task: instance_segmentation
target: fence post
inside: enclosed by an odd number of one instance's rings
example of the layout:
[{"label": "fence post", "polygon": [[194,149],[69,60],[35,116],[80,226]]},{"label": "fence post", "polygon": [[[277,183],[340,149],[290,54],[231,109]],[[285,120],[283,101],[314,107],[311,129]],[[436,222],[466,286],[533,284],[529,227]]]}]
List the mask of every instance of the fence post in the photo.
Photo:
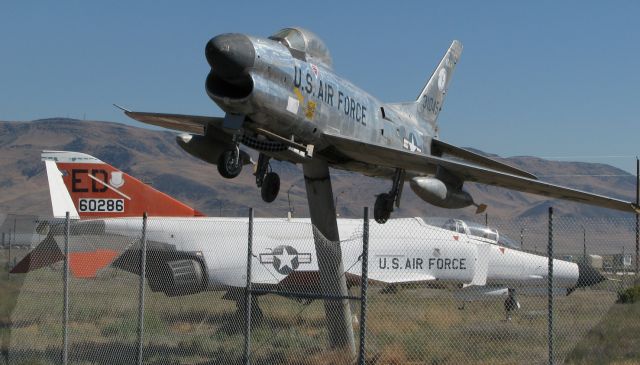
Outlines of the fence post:
[{"label": "fence post", "polygon": [[69,309],[69,246],[70,224],[70,213],[66,212],[65,218],[64,241],[63,287],[63,339],[62,360],[62,364],[65,365],[68,363],[68,331]]},{"label": "fence post", "polygon": [[144,324],[145,291],[145,287],[144,284],[146,276],[146,266],[147,244],[146,232],[147,228],[147,213],[143,212],[142,228],[142,232],[140,254],[140,263],[139,297],[137,339],[138,340],[137,357],[137,364],[141,365],[143,362],[143,346]]},{"label": "fence post", "polygon": [[12,234],[10,232],[9,236],[8,249],[8,255],[7,268],[8,278],[11,279],[11,272],[12,268],[11,264],[12,254],[11,256],[12,242],[13,237],[15,234],[16,233]]},{"label": "fence post", "polygon": [[[5,249],[6,249],[5,232],[2,232],[1,235],[1,246],[3,250],[3,254]],[[7,262],[7,268],[8,278],[10,278],[10,274],[11,268],[9,265],[10,261],[10,257],[9,260]]]},{"label": "fence post", "polygon": [[554,365],[553,329],[553,207],[549,207],[548,214],[548,244],[547,248],[548,264],[548,340],[548,352],[549,364]]},{"label": "fence post", "polygon": [[369,226],[368,207],[364,207],[363,222],[363,244],[362,257],[361,280],[360,317],[360,335],[359,358],[358,365],[365,365],[366,353],[366,326],[368,277],[368,256],[369,234]]},{"label": "fence post", "polygon": [[252,264],[253,224],[253,217],[254,215],[253,208],[249,208],[248,242],[247,259],[246,284],[244,301],[245,321],[245,328],[244,335],[245,333],[244,350],[244,364],[250,364],[251,328],[251,312],[252,308],[251,304],[252,296],[252,285],[251,281],[252,271]]}]

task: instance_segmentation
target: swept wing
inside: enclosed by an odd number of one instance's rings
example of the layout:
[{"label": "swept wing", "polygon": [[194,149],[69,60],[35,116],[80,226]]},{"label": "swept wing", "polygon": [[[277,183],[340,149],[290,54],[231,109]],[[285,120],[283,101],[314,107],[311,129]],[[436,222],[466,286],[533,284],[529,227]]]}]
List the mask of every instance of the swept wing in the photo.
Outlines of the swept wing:
[{"label": "swept wing", "polygon": [[630,202],[601,195],[565,187],[510,173],[444,158],[426,155],[390,147],[365,143],[352,138],[330,134],[325,134],[325,138],[340,152],[346,156],[355,160],[391,168],[399,168],[420,173],[432,173],[435,166],[441,166],[464,181],[469,181],[511,189],[523,192],[536,194],[554,198],[558,198],[633,213],[640,212],[639,207]]},{"label": "swept wing", "polygon": [[224,118],[218,117],[172,114],[125,111],[126,115],[140,122],[161,127],[200,135],[204,135],[207,128],[222,129]]}]

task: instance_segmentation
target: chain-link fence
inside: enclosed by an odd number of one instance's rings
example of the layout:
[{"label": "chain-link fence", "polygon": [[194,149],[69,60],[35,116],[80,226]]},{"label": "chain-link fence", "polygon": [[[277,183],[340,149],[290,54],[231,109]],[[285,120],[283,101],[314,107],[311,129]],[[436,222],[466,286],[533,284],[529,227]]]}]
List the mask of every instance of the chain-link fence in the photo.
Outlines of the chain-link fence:
[{"label": "chain-link fence", "polygon": [[[119,218],[88,221],[38,220],[31,217],[24,231],[5,239],[2,266],[14,273],[4,272],[1,280],[3,317],[0,323],[3,361],[9,364],[129,364],[142,362],[149,364],[361,364],[562,363],[610,362],[617,359],[640,361],[637,347],[627,343],[640,340],[639,305],[615,304],[619,292],[635,284],[636,219],[588,219],[556,216],[549,220],[481,220],[477,223],[455,219],[396,218],[383,225],[363,219],[339,219],[340,243],[327,240],[307,219],[243,218]],[[12,216],[7,217],[1,227],[12,227]],[[550,248],[554,258],[551,269],[547,254]],[[624,328],[629,332],[611,331],[611,327]]]}]

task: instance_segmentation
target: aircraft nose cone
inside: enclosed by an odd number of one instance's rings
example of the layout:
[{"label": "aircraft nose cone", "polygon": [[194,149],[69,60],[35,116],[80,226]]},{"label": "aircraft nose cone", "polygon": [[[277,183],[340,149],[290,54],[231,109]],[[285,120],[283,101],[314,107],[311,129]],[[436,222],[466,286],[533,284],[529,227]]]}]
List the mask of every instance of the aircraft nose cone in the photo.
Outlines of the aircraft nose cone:
[{"label": "aircraft nose cone", "polygon": [[598,270],[589,265],[585,263],[578,263],[579,271],[579,275],[578,280],[576,284],[576,288],[586,287],[595,285],[606,280],[606,277],[601,274]]},{"label": "aircraft nose cone", "polygon": [[233,33],[219,35],[211,39],[207,44],[205,48],[205,56],[214,73],[220,77],[228,81],[233,81],[233,79],[243,76],[247,68],[253,67],[255,56],[255,50],[251,41],[246,35]]}]

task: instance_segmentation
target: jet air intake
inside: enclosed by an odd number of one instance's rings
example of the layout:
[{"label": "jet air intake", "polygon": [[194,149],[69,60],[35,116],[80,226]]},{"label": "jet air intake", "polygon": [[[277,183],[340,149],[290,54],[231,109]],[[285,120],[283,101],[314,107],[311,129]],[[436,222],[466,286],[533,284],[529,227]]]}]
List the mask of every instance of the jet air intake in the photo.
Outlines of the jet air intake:
[{"label": "jet air intake", "polygon": [[211,67],[211,71],[206,80],[205,87],[208,95],[215,101],[215,97],[241,99],[246,97],[251,93],[253,86],[253,81],[248,72],[254,65],[256,53],[250,38],[242,34],[229,33],[216,36],[209,41],[205,48],[205,54],[207,61]]},{"label": "jet air intake", "polygon": [[423,200],[433,205],[444,208],[453,209],[463,208],[475,204],[470,194],[463,190],[452,186],[434,177],[415,177],[410,180],[410,186],[414,193]]},{"label": "jet air intake", "polygon": [[219,35],[211,39],[207,44],[205,48],[205,56],[214,73],[226,80],[229,81],[242,77],[246,70],[253,67],[255,58],[255,50],[251,41],[247,36],[242,34],[229,33]]}]

